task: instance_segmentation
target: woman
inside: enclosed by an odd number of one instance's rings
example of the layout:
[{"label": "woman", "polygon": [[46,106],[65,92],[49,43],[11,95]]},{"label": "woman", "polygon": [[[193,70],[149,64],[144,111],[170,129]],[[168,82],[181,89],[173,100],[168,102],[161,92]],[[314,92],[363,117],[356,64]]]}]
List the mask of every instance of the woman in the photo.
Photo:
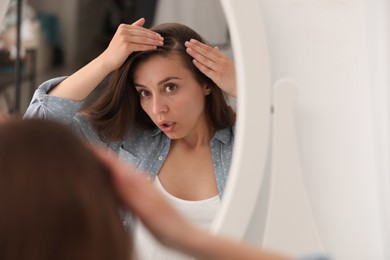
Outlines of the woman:
[{"label": "woman", "polygon": [[[26,117],[39,117],[56,119],[73,126],[77,131],[90,140],[104,145],[118,153],[121,158],[149,173],[152,180],[158,175],[171,192],[186,199],[203,199],[218,194],[222,196],[229,169],[234,135],[233,134],[235,114],[226,103],[221,90],[218,86],[223,86],[229,95],[235,95],[235,80],[233,63],[216,49],[206,46],[198,34],[184,25],[174,24],[159,25],[151,31],[141,27],[145,20],[141,19],[132,25],[121,25],[105,52],[70,77],[50,80],[39,87],[26,113]],[[105,93],[92,105],[80,111],[84,100],[111,71],[113,73]],[[197,99],[185,106],[178,106],[180,101],[185,102],[181,97],[176,98],[176,92],[185,92]],[[172,167],[185,174],[170,176]],[[156,87],[160,80],[167,80],[163,86]],[[178,120],[173,114],[171,120],[170,113],[180,113]],[[153,82],[147,82],[152,76],[156,78]],[[174,135],[179,129],[185,128],[181,133]],[[187,96],[186,103],[193,97]],[[200,176],[197,168],[202,167]],[[193,86],[198,86],[199,90],[194,90]],[[170,109],[168,105],[178,105]],[[187,120],[181,124],[180,118]],[[169,92],[171,99],[166,98]]]},{"label": "woman", "polygon": [[[109,46],[100,56],[74,74],[67,78],[54,79],[45,83],[38,88],[26,113],[27,117],[35,116],[60,120],[70,125],[85,138],[103,145],[118,154],[120,158],[146,173],[167,196],[181,212],[194,222],[204,227],[209,227],[219,207],[228,175],[233,148],[235,113],[226,103],[223,91],[232,96],[236,94],[234,64],[216,48],[208,47],[197,33],[184,25],[172,23],[159,25],[149,30],[142,27],[145,19],[140,19],[132,25],[120,25]],[[140,252],[159,254],[158,246],[142,227],[136,229],[136,248],[141,247]],[[88,97],[101,81],[112,72],[110,82],[104,93],[92,105],[82,108],[82,100]],[[140,258],[152,257],[144,255]]]}]

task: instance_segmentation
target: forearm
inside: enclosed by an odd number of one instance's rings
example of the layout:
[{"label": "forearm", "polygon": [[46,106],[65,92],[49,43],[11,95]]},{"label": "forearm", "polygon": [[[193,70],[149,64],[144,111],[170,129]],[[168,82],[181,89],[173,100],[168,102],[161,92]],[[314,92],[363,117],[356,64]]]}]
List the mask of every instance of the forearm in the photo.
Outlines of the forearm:
[{"label": "forearm", "polygon": [[48,93],[50,95],[69,99],[75,101],[81,101],[85,99],[99,84],[112,70],[105,65],[101,56],[99,56],[76,72],[68,77],[54,88]]}]

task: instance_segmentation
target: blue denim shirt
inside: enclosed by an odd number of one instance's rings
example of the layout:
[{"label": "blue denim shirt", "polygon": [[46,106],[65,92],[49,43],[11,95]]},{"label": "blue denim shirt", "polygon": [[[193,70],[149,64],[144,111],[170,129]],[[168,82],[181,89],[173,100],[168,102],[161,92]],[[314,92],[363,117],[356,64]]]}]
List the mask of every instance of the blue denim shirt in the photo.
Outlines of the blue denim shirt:
[{"label": "blue denim shirt", "polygon": [[[157,128],[153,130],[137,129],[131,128],[122,141],[109,143],[103,142],[94,128],[90,123],[78,114],[83,102],[76,102],[68,99],[47,95],[48,91],[60,83],[66,77],[59,77],[47,81],[38,87],[25,114],[25,117],[37,117],[47,119],[56,120],[70,126],[82,137],[96,144],[102,145],[119,154],[119,157],[144,172],[150,175],[151,179],[154,179],[160,170],[167,156],[170,145],[170,140],[161,130]],[[219,195],[222,198],[228,176],[232,157],[235,127],[231,127],[217,131],[210,142],[210,146],[216,182],[218,187]]]}]

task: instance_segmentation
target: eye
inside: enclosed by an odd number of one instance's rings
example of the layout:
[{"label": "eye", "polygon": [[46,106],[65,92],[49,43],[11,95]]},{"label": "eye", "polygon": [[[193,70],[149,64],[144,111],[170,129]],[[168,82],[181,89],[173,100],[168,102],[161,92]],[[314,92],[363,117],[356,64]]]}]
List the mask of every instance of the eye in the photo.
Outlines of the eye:
[{"label": "eye", "polygon": [[137,90],[140,97],[140,98],[144,98],[149,96],[150,94],[150,92],[146,90],[140,89],[138,90]]},{"label": "eye", "polygon": [[177,87],[176,85],[172,83],[169,83],[165,85],[165,92],[170,93],[174,92],[177,88]]}]

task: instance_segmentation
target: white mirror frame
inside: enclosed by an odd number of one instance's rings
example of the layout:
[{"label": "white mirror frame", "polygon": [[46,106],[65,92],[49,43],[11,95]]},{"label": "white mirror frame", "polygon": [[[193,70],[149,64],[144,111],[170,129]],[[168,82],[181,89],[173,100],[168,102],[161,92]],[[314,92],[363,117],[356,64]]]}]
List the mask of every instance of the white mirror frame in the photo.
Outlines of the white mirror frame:
[{"label": "white mirror frame", "polygon": [[237,75],[237,116],[235,140],[232,163],[221,209],[211,228],[213,232],[221,233],[239,239],[243,238],[257,201],[258,195],[269,161],[269,154],[271,127],[271,76],[269,58],[265,29],[263,23],[259,0],[246,0],[245,3],[235,0],[221,0],[230,32]]}]

